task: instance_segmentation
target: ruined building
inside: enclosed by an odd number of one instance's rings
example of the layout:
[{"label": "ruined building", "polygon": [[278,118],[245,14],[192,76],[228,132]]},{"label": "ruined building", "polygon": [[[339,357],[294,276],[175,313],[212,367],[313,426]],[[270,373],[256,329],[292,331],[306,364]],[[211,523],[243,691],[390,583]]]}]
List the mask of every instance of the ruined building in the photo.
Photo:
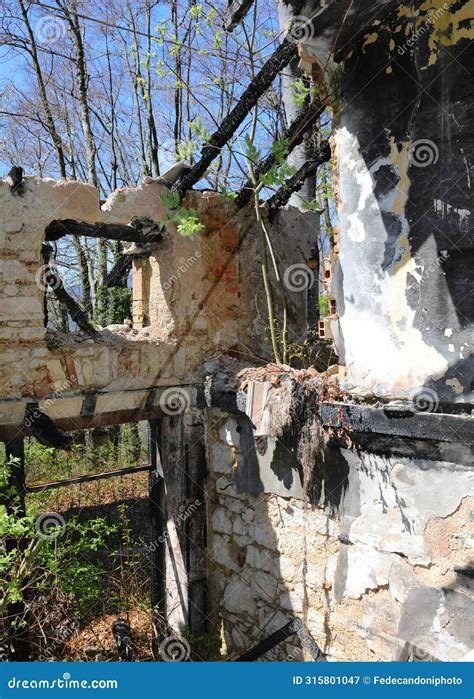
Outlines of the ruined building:
[{"label": "ruined building", "polygon": [[[340,239],[324,275],[332,313],[320,329],[338,353],[329,375],[278,368],[253,373],[249,367],[271,360],[254,210],[214,194],[189,191],[185,200],[197,210],[206,230],[193,238],[179,237],[172,225],[152,245],[151,253],[133,258],[133,325],[65,335],[45,331],[42,243],[71,221],[123,231],[137,218],[158,222],[164,219],[163,183],[148,178],[138,189],[116,191],[101,207],[96,189],[83,183],[26,178],[22,197],[0,182],[0,437],[14,450],[30,429],[32,411],[39,408],[64,432],[143,419],[152,420],[153,464],[157,470],[152,485],[158,532],[154,594],[178,634],[185,624],[198,634],[208,630],[221,632],[223,650],[237,656],[284,627],[288,632],[266,657],[284,660],[325,657],[330,660],[466,659],[472,651],[473,511],[474,481],[472,458],[472,288],[468,280],[473,267],[472,206],[472,38],[472,3],[429,0],[414,3],[302,2],[299,14],[312,19],[311,30],[299,43],[300,59],[334,109],[336,125],[332,146]],[[289,207],[278,212],[270,223],[281,269],[306,269],[318,217]],[[290,341],[300,343],[307,329],[307,288],[288,292]]]}]

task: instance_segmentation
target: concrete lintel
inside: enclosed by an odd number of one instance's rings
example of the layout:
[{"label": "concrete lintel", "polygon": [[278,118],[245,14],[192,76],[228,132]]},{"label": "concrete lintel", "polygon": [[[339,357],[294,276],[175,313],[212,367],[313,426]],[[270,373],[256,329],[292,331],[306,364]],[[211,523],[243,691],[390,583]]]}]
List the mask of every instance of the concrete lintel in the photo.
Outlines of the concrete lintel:
[{"label": "concrete lintel", "polygon": [[[39,408],[50,417],[61,430],[73,431],[96,427],[104,427],[110,425],[181,414],[197,407],[197,399],[198,391],[196,386],[162,386],[164,387],[124,391],[88,393],[87,395],[71,395],[45,399],[39,402]],[[13,438],[30,436],[30,431],[23,423],[26,407],[30,403],[36,401],[27,398],[23,400],[9,401],[0,401],[0,440],[8,440]]]}]

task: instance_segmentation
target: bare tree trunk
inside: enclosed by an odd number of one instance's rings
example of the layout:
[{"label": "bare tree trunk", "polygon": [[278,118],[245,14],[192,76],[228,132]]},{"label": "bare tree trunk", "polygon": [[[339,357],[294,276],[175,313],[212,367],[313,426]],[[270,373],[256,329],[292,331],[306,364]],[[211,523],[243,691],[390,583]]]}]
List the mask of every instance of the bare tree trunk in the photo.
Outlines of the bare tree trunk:
[{"label": "bare tree trunk", "polygon": [[88,266],[86,253],[82,244],[78,236],[70,236],[75,249],[79,265],[82,291],[82,306],[89,319],[92,317],[93,310],[91,296],[91,290]]},{"label": "bare tree trunk", "polygon": [[61,177],[66,177],[66,167],[63,146],[61,138],[56,128],[46,91],[46,87],[39,61],[35,37],[30,24],[27,11],[26,11],[23,0],[18,0],[30,43],[30,51],[36,76],[42,104],[46,117],[47,129],[52,139],[56,151],[59,171]]},{"label": "bare tree trunk", "polygon": [[[178,152],[178,147],[181,141],[182,125],[182,112],[183,108],[182,89],[182,69],[180,47],[177,45],[175,55],[175,63],[176,83],[174,100],[175,102],[175,111],[174,134],[176,152]],[[171,12],[172,20],[176,41],[178,41],[178,34],[179,30],[178,19],[178,7],[177,0],[171,0]]]},{"label": "bare tree trunk", "polygon": [[108,34],[105,34],[106,51],[108,74],[108,82],[110,105],[110,128],[111,150],[111,182],[113,190],[117,189],[117,174],[118,166],[116,150],[115,133],[116,120],[115,109],[115,101],[113,87],[113,74],[110,57]]},{"label": "bare tree trunk", "polygon": [[61,0],[55,0],[64,13],[70,27],[72,38],[76,53],[76,73],[81,111],[81,122],[85,143],[88,173],[88,182],[99,188],[100,184],[98,179],[96,165],[96,159],[97,151],[91,126],[90,111],[88,99],[88,82],[89,78],[87,70],[87,65],[82,34],[77,13],[76,4],[76,0],[71,0],[70,5],[62,4]]},{"label": "bare tree trunk", "polygon": [[147,98],[146,102],[147,108],[148,133],[149,147],[149,154],[153,176],[158,177],[160,173],[158,157],[158,141],[153,109],[151,75],[151,7],[150,0],[145,0],[145,8],[147,20],[147,51],[148,55],[147,64]]}]

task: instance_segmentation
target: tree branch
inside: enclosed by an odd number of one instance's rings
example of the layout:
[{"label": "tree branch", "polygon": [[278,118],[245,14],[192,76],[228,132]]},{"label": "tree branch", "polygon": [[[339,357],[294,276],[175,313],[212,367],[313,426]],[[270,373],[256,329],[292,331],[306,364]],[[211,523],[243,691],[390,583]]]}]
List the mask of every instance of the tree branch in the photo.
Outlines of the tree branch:
[{"label": "tree branch", "polygon": [[228,0],[228,7],[225,12],[224,17],[224,27],[227,32],[231,32],[244,18],[250,9],[253,3],[253,0]]},{"label": "tree branch", "polygon": [[105,280],[105,284],[108,288],[120,285],[123,281],[127,279],[132,267],[132,257],[129,255],[121,255],[117,260],[110,271],[109,271]]}]

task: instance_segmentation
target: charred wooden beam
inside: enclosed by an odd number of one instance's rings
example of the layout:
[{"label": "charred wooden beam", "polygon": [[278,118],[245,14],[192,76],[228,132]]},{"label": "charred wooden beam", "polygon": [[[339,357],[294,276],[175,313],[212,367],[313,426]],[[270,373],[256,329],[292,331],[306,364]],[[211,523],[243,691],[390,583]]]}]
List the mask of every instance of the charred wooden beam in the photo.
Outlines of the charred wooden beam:
[{"label": "charred wooden beam", "polygon": [[92,224],[69,219],[52,221],[46,228],[45,237],[46,241],[55,241],[67,235],[75,235],[113,240],[133,242],[142,245],[149,243],[155,243],[162,239],[162,234],[163,226],[148,219],[133,218],[130,224],[102,223],[98,223]]},{"label": "charred wooden beam", "polygon": [[59,449],[69,449],[73,441],[72,437],[57,427],[54,423],[44,412],[39,409],[38,403],[28,403],[25,412],[24,424],[30,430],[32,435],[43,445],[49,447],[53,447]]},{"label": "charred wooden beam", "polygon": [[330,149],[329,145],[326,141],[320,148],[316,156],[308,161],[291,177],[287,180],[273,196],[268,199],[267,203],[270,219],[273,217],[278,209],[286,205],[294,192],[298,191],[303,185],[307,178],[315,174],[319,166],[330,159]]},{"label": "charred wooden beam", "polygon": [[246,118],[251,109],[255,106],[262,95],[270,86],[277,75],[291,60],[297,56],[297,45],[284,39],[248,86],[238,101],[236,105],[202,148],[200,160],[188,172],[184,173],[174,184],[172,188],[182,196],[190,189],[203,177],[212,161],[218,156],[221,150]]},{"label": "charred wooden beam", "polygon": [[[299,619],[293,619],[285,625],[260,642],[251,649],[236,659],[236,662],[249,662],[256,661],[279,644],[294,634],[300,635],[303,630],[303,625]],[[307,639],[303,639],[302,644],[310,653],[314,661],[319,662],[325,662],[326,658],[324,654],[312,638]]]},{"label": "charred wooden beam", "polygon": [[229,0],[227,9],[224,16],[224,27],[227,32],[231,32],[243,20],[253,4],[253,0]]},{"label": "charred wooden beam", "polygon": [[[260,642],[251,649],[236,659],[236,662],[249,662],[256,661],[286,639],[296,633],[300,634],[303,629],[301,622],[297,619],[293,619],[285,625]],[[309,644],[305,641],[303,643],[304,647],[308,649],[315,661],[323,662],[327,659],[312,638]]]},{"label": "charred wooden beam", "polygon": [[[302,143],[305,133],[317,120],[324,110],[324,105],[322,105],[320,100],[317,96],[311,100],[308,99],[308,104],[302,110],[282,135],[281,139],[288,142],[288,153],[292,152],[294,148]],[[276,164],[276,158],[274,153],[270,152],[266,157],[259,161],[255,167],[255,174],[257,178],[266,173]],[[235,200],[239,209],[249,202],[252,196],[252,182],[248,180],[239,191]]]},{"label": "charred wooden beam", "polygon": [[50,263],[52,252],[52,247],[43,242],[42,250],[42,254],[44,262],[44,283],[48,285],[53,293],[60,302],[64,304],[71,317],[81,330],[91,335],[95,335],[98,331],[94,327],[89,321],[87,315],[77,301],[71,297],[64,287],[63,281],[56,270]]}]

